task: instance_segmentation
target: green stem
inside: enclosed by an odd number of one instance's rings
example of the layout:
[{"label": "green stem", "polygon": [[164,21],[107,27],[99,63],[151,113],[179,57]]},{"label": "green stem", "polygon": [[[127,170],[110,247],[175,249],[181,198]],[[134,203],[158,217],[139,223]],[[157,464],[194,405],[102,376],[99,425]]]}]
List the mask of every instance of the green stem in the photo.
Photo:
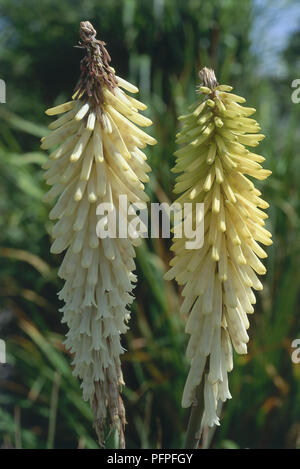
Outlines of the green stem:
[{"label": "green stem", "polygon": [[192,406],[188,425],[185,443],[184,448],[187,449],[197,449],[201,438],[200,430],[204,407],[204,378],[201,382],[197,388],[195,401]]},{"label": "green stem", "polygon": [[[208,426],[208,428],[205,434],[203,434],[202,449],[209,449],[213,439],[214,435],[216,431],[217,427],[215,424],[214,426],[210,428]],[[219,418],[222,410],[223,402],[219,400],[217,410],[217,414]]]},{"label": "green stem", "polygon": [[54,445],[55,436],[56,422],[58,402],[59,389],[61,377],[61,375],[59,372],[55,372],[54,376],[52,392],[51,396],[50,409],[49,421],[48,432],[47,449],[53,449]]}]

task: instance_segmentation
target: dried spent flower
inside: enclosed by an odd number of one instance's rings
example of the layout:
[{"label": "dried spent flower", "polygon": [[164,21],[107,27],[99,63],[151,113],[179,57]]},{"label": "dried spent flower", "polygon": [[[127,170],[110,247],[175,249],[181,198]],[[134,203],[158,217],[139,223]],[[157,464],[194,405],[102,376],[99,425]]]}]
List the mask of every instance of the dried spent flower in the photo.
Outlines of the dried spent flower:
[{"label": "dried spent flower", "polygon": [[58,219],[52,231],[54,241],[51,248],[52,254],[66,252],[58,273],[65,283],[58,297],[64,301],[62,321],[69,326],[65,344],[74,356],[74,374],[82,380],[83,399],[91,401],[99,443],[103,445],[103,429],[108,420],[118,432],[120,448],[125,446],[124,437],[125,413],[120,391],[123,381],[120,356],[124,351],[120,342],[120,334],[125,333],[130,314],[126,307],[133,302],[132,292],[136,278],[133,272],[135,268],[135,251],[133,246],[139,244],[139,239],[125,238],[98,238],[96,232],[98,204],[104,202],[118,214],[119,195],[127,195],[128,204],[148,200],[143,183],[149,179],[146,173],[150,171],[145,154],[140,150],[148,144],[153,145],[157,141],[134,125],[147,126],[153,124],[149,119],[139,114],[139,110],[146,110],[146,105],[126,94],[124,90],[134,93],[139,92],[136,87],[115,75],[114,69],[109,66],[110,58],[105,48],[105,43],[96,39],[96,32],[89,22],[82,22],[80,26],[81,42],[80,47],[85,48],[86,54],[81,63],[81,76],[72,100],[47,110],[46,115],[61,115],[49,125],[52,132],[42,139],[41,147],[46,150],[53,149],[45,166],[45,179],[52,187],[45,197],[45,201],[57,200],[50,213],[50,219]]},{"label": "dried spent flower", "polygon": [[176,201],[182,204],[188,202],[204,202],[204,243],[202,249],[190,250],[185,249],[186,238],[173,239],[172,249],[176,255],[170,262],[171,268],[164,277],[169,280],[174,279],[183,287],[182,294],[184,298],[180,312],[189,315],[186,326],[186,332],[191,335],[186,352],[191,364],[182,399],[183,408],[195,405],[196,391],[200,383],[204,383],[204,410],[202,425],[219,425],[217,406],[219,400],[224,402],[231,397],[228,386],[228,373],[233,369],[232,345],[238,354],[247,354],[247,349],[249,321],[247,315],[254,312],[253,305],[256,301],[253,291],[263,289],[257,274],[265,274],[266,270],[259,258],[266,258],[267,254],[258,243],[272,245],[271,235],[264,226],[267,216],[263,210],[269,206],[261,197],[261,193],[247,176],[263,180],[272,172],[262,168],[260,164],[265,158],[248,150],[245,146],[256,147],[264,137],[257,122],[250,117],[256,109],[242,106],[246,99],[231,93],[232,87],[218,84],[213,71],[205,68],[199,73],[204,85],[199,88],[202,98],[189,108],[189,113],[178,118],[183,122],[183,128],[177,136],[177,143],[184,146],[175,152],[176,164],[172,171],[182,174],[177,177],[174,193],[181,194]]}]

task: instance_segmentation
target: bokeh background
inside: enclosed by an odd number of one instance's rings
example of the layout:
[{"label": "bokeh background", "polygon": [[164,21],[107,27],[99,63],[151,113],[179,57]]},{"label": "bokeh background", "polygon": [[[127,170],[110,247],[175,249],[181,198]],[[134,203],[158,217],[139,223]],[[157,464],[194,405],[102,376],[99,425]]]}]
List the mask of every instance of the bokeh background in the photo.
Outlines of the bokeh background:
[{"label": "bokeh background", "polygon": [[[229,378],[233,398],[222,409],[222,425],[215,433],[211,444],[212,448],[300,448],[300,364],[293,364],[291,358],[291,342],[300,337],[299,287],[300,243],[299,181],[300,171],[300,105],[292,102],[292,81],[300,76],[300,5],[298,0],[222,0],[0,0],[0,76],[7,84],[7,104],[0,104],[0,336],[7,343],[7,364],[0,366],[0,446],[8,448],[96,448],[89,405],[82,401],[79,383],[71,374],[70,357],[62,345],[65,326],[61,325],[57,293],[62,285],[56,274],[61,258],[49,254],[51,225],[47,217],[49,209],[41,200],[46,187],[43,181],[41,166],[48,156],[39,150],[39,139],[45,132],[50,119],[43,113],[46,108],[69,99],[78,77],[82,51],[77,48],[79,21],[90,20],[98,31],[98,37],[106,41],[117,73],[140,87],[140,100],[149,105],[146,113],[154,122],[151,132],[160,143],[147,152],[153,171],[147,189],[153,201],[172,201],[174,136],[178,128],[177,117],[194,101],[198,70],[205,65],[215,68],[219,82],[234,85],[236,93],[246,97],[249,106],[258,108],[256,116],[266,137],[258,152],[266,156],[265,166],[273,171],[273,175],[259,187],[270,204],[268,226],[274,237],[274,245],[268,249],[267,269],[263,292],[258,295],[256,313],[251,319],[249,355],[235,357],[235,367]],[[180,297],[175,285],[162,280],[170,258],[168,240],[148,239],[137,252],[137,271],[139,280],[132,312],[131,328],[123,342],[127,351],[122,362],[127,385],[124,391],[128,422],[126,434],[128,448],[177,448],[182,445],[188,417],[187,412],[180,407],[181,395],[188,369],[185,352],[184,318],[179,315]]]}]

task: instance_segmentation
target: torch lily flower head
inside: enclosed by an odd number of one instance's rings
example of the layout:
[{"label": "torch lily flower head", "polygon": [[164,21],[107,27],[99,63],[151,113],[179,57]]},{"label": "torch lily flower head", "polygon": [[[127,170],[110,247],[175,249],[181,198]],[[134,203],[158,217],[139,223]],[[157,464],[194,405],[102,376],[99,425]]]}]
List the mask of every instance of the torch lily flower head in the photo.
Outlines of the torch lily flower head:
[{"label": "torch lily flower head", "polygon": [[264,157],[250,151],[245,147],[256,147],[264,137],[257,122],[251,116],[256,109],[243,106],[245,99],[232,93],[232,87],[218,84],[214,72],[205,68],[199,73],[204,85],[199,88],[200,99],[190,107],[189,112],[179,118],[184,124],[176,140],[182,147],[175,152],[176,164],[173,171],[180,174],[177,178],[174,192],[180,195],[176,202],[204,202],[204,246],[199,250],[186,250],[185,239],[174,239],[172,249],[176,253],[171,262],[172,267],[164,277],[169,280],[175,278],[183,287],[182,294],[184,298],[180,311],[188,316],[186,331],[190,336],[187,351],[187,356],[191,364],[182,399],[182,407],[189,407],[195,402],[197,389],[201,382],[204,388],[204,409],[203,424],[209,426],[218,425],[217,405],[219,400],[224,402],[231,397],[228,386],[228,374],[233,368],[232,346],[238,354],[247,354],[249,320],[248,315],[254,313],[255,296],[252,290],[262,290],[262,285],[257,275],[265,274],[266,270],[260,259],[268,256],[259,244],[272,245],[271,235],[265,227],[266,215],[264,211],[268,206],[248,176],[261,180],[265,179],[271,172],[261,167]]},{"label": "torch lily flower head", "polygon": [[41,147],[46,150],[53,149],[45,166],[45,178],[52,187],[45,197],[46,201],[57,199],[49,218],[57,220],[52,232],[53,242],[50,252],[58,254],[66,251],[58,275],[66,281],[58,297],[65,302],[62,308],[63,322],[67,323],[68,331],[65,346],[73,355],[74,374],[81,379],[83,398],[91,402],[99,443],[103,443],[103,431],[107,418],[118,431],[120,447],[124,447],[125,412],[120,393],[121,387],[124,383],[121,369],[120,356],[124,351],[120,341],[120,335],[126,332],[130,313],[127,307],[134,300],[131,294],[135,280],[134,245],[139,244],[137,239],[98,238],[96,233],[98,204],[105,202],[111,210],[118,212],[118,195],[127,195],[128,203],[148,200],[143,183],[148,181],[147,173],[150,169],[146,162],[146,155],[140,150],[148,144],[153,145],[156,140],[136,126],[151,126],[151,120],[139,114],[139,110],[145,110],[146,106],[126,93],[138,93],[137,88],[116,75],[114,70],[109,64],[110,58],[103,42],[96,39],[96,31],[88,21],[80,24],[81,46],[87,52],[81,63],[81,75],[72,100],[47,110],[48,115],[60,115],[49,127],[53,131],[42,139]]}]

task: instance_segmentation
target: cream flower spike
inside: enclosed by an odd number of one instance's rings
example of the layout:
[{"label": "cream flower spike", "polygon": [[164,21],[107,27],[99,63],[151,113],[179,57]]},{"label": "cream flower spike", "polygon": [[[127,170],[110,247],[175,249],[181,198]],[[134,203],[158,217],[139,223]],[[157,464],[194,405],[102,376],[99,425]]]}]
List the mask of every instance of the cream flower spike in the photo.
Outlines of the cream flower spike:
[{"label": "cream flower spike", "polygon": [[246,99],[231,93],[232,87],[218,84],[213,71],[205,68],[199,73],[204,85],[199,90],[202,96],[190,109],[189,113],[178,118],[184,123],[176,141],[184,146],[175,152],[176,158],[175,173],[183,173],[177,178],[174,192],[181,195],[176,202],[204,202],[204,243],[202,248],[197,250],[185,250],[185,239],[173,239],[172,250],[176,253],[171,262],[172,267],[165,276],[166,280],[176,279],[179,285],[183,285],[182,294],[184,298],[181,308],[182,313],[189,315],[185,330],[190,336],[186,354],[191,364],[182,399],[183,408],[197,404],[198,389],[204,388],[204,411],[202,425],[220,425],[216,409],[219,400],[224,402],[231,397],[228,387],[228,373],[233,369],[232,345],[238,354],[247,354],[247,348],[249,323],[247,315],[254,312],[255,297],[253,290],[262,290],[262,285],[256,274],[265,274],[266,269],[259,259],[268,257],[258,243],[272,245],[271,235],[264,226],[267,216],[262,210],[268,208],[268,203],[260,198],[261,194],[247,176],[263,180],[272,172],[262,168],[260,164],[265,158],[246,149],[245,145],[255,148],[264,137],[256,121],[250,117],[256,109],[240,106]]},{"label": "cream flower spike", "polygon": [[118,195],[127,195],[128,203],[147,201],[143,183],[149,179],[146,173],[150,171],[145,155],[140,149],[157,142],[135,125],[148,126],[153,123],[137,111],[147,109],[144,104],[126,94],[124,90],[134,93],[139,92],[136,87],[116,76],[114,70],[109,66],[110,58],[103,42],[96,39],[96,32],[90,22],[82,22],[80,26],[81,48],[86,49],[86,54],[81,63],[81,76],[72,101],[57,106],[46,111],[48,115],[61,115],[49,126],[52,132],[42,139],[41,147],[46,150],[51,148],[52,152],[45,166],[47,183],[53,186],[44,198],[48,202],[59,197],[50,213],[50,219],[58,219],[52,231],[54,240],[50,252],[58,254],[66,250],[58,275],[66,281],[58,297],[64,301],[63,320],[69,327],[65,344],[74,356],[74,374],[82,380],[83,399],[91,401],[99,443],[103,445],[103,431],[107,420],[118,430],[120,448],[125,447],[124,436],[125,414],[120,392],[123,383],[120,356],[124,351],[120,342],[120,334],[125,333],[130,314],[126,307],[133,302],[132,292],[136,278],[133,272],[135,268],[133,244],[137,246],[139,239],[98,238],[96,232],[97,219],[96,210],[99,203],[105,202],[118,213]]}]

